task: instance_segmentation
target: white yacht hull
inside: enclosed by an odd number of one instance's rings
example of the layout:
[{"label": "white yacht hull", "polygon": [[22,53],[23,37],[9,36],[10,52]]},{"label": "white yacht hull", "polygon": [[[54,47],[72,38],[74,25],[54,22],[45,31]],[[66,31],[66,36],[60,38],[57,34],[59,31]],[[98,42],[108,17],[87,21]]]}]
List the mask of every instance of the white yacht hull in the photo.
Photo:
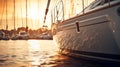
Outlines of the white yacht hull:
[{"label": "white yacht hull", "polygon": [[72,18],[64,21],[55,25],[53,25],[53,28],[54,38],[53,38],[57,45],[59,45],[60,51],[62,53],[67,55],[78,56],[82,56],[97,59],[107,60],[111,61],[115,61],[120,62],[120,17],[117,13],[117,9],[119,8],[120,10],[120,2],[119,4],[113,5],[112,6],[103,8],[98,10],[94,10],[85,14],[78,16]]}]

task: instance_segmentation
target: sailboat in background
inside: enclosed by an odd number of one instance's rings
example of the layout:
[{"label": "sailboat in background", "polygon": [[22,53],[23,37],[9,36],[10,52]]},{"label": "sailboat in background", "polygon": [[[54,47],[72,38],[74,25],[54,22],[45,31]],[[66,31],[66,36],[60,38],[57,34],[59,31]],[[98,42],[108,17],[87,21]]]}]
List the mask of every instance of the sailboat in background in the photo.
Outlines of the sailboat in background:
[{"label": "sailboat in background", "polygon": [[14,5],[14,15],[13,13],[14,17],[14,30],[13,34],[11,38],[13,40],[17,40],[18,38],[17,31],[16,33],[15,21],[16,23],[15,15],[16,11],[15,10],[15,4],[16,4],[15,0],[13,1]]},{"label": "sailboat in background", "polygon": [[[3,37],[5,34],[3,31],[0,30],[0,40],[2,40],[3,39]],[[0,26],[2,22],[3,14],[4,14],[4,6],[2,10],[2,14],[0,19]],[[5,3],[5,2],[4,2]],[[5,4],[4,5],[5,5]]]},{"label": "sailboat in background", "polygon": [[8,29],[8,25],[7,14],[7,0],[6,1],[6,29],[5,34],[2,39],[5,40],[9,40],[10,38],[9,34],[7,33]]},{"label": "sailboat in background", "polygon": [[25,31],[20,31],[18,35],[18,38],[21,40],[28,40],[29,38],[28,28],[27,23],[27,15],[28,17],[27,13],[28,9],[27,11],[27,2],[29,1],[26,0],[26,27]]}]

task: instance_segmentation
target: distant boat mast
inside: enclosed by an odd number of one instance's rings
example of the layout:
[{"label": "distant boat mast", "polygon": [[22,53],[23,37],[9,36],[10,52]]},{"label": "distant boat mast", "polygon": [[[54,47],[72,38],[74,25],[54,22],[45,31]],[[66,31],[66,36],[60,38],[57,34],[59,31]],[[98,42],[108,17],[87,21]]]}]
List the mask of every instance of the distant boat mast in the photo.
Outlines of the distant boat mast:
[{"label": "distant boat mast", "polygon": [[6,1],[6,30],[8,30],[8,26],[7,15],[7,0]]},{"label": "distant boat mast", "polygon": [[16,19],[15,21],[15,11],[16,13],[15,8],[15,0],[14,1],[14,32],[16,30],[15,23]]},{"label": "distant boat mast", "polygon": [[27,20],[27,0],[26,1],[26,32],[28,32]]}]

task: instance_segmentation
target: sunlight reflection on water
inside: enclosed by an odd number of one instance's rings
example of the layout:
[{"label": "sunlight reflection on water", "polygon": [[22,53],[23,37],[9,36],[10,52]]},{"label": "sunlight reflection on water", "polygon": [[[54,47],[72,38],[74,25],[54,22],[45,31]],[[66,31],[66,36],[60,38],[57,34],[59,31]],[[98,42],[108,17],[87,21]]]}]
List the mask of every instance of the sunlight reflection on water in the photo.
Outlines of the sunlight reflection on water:
[{"label": "sunlight reflection on water", "polygon": [[36,40],[29,40],[28,43],[30,46],[29,45],[30,49],[30,53],[32,54],[29,55],[31,59],[31,60],[35,61],[31,63],[34,65],[40,65],[40,63],[44,63],[46,59],[50,57],[51,56],[57,55],[57,53],[58,47],[54,45],[53,46],[53,42],[48,40],[49,41],[43,40],[38,41]]},{"label": "sunlight reflection on water", "polygon": [[1,51],[0,52],[0,67],[12,67],[14,66],[18,67],[16,66],[27,67],[35,67],[40,65],[41,64],[45,64],[43,63],[47,61],[50,60],[50,57],[53,56],[57,55],[58,47],[55,45],[54,45],[52,40],[20,40],[12,41],[13,40],[6,41],[2,41],[4,40],[0,41],[0,47]]}]

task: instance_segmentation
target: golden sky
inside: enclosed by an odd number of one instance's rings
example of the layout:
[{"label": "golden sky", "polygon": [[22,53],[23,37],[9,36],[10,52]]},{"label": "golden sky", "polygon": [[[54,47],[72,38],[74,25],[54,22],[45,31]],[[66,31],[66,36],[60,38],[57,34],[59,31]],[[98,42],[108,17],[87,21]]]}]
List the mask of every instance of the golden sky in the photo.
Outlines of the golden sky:
[{"label": "golden sky", "polygon": [[[7,10],[7,18],[8,28],[9,30],[14,28],[14,15],[15,17],[15,24],[16,28],[24,26],[25,28],[26,24],[26,0],[15,0],[15,16],[14,13],[14,0],[5,0],[0,0],[0,29],[5,29],[6,27],[6,8]],[[28,23],[27,21],[28,25],[26,25],[30,28],[35,29],[37,29],[43,26],[44,17],[47,4],[47,1],[49,0],[27,0],[27,17]],[[63,0],[64,2],[65,19],[70,18],[70,17],[80,13],[80,12],[82,8],[82,6],[81,8],[82,5],[81,1],[83,0]],[[52,12],[49,12],[53,9],[53,5],[55,5],[56,4],[58,0],[51,0],[48,14],[46,18],[46,26],[47,24],[50,29],[51,23],[51,19],[50,19],[51,17],[50,13]],[[84,4],[88,5],[88,3],[89,3],[94,0],[84,0],[87,2]],[[7,9],[6,6],[6,1],[7,1]],[[69,8],[70,7],[72,8]]]}]

